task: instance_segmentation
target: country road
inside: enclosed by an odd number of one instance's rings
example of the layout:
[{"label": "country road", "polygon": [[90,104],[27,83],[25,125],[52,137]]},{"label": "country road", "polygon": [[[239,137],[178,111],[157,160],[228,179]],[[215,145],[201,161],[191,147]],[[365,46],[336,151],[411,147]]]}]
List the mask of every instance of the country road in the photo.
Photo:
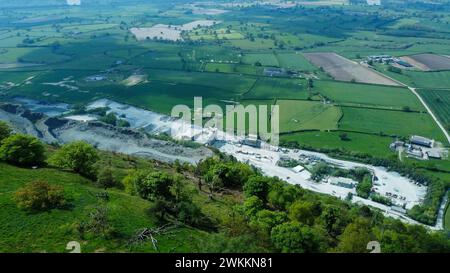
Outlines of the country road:
[{"label": "country road", "polygon": [[414,93],[421,102],[428,112],[429,113],[440,128],[444,134],[447,139],[447,141],[450,145],[450,136],[446,129],[445,128],[437,118],[431,110],[426,103],[417,92],[415,88],[408,86],[407,86],[409,90]]},{"label": "country road", "polygon": [[450,136],[446,129],[445,128],[437,118],[430,108],[418,93],[417,94],[416,88],[411,87],[404,83],[400,81],[382,73],[371,67],[370,68],[377,73],[398,83],[403,86],[408,88],[419,100],[426,109],[428,113],[432,116],[433,119],[439,127],[444,134],[447,140],[448,144],[450,144]]}]

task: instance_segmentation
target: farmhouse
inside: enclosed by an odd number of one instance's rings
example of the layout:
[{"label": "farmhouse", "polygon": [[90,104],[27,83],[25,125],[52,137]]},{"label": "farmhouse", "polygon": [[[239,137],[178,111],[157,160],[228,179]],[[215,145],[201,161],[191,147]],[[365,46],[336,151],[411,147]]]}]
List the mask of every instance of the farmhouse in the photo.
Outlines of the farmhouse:
[{"label": "farmhouse", "polygon": [[429,147],[429,148],[433,147],[434,142],[435,141],[421,136],[413,135],[410,139],[411,144],[419,145],[420,146]]}]

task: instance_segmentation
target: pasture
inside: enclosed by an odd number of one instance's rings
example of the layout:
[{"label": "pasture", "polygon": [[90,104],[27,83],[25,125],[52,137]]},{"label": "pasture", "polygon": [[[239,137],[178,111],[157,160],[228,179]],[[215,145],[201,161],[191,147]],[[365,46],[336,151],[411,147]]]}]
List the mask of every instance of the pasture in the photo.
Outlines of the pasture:
[{"label": "pasture", "polygon": [[407,88],[399,87],[375,85],[332,81],[325,80],[327,81],[319,80],[321,81],[314,81],[314,90],[325,96],[327,98],[339,104],[344,105],[375,107],[402,110],[403,107],[407,106],[412,110],[423,111],[424,109],[420,102]]},{"label": "pasture", "polygon": [[342,107],[343,117],[339,124],[339,129],[360,132],[376,134],[380,134],[395,135],[404,137],[408,137],[412,135],[419,135],[435,139],[442,142],[445,140],[443,134],[434,122],[429,114],[423,113],[415,113],[399,111],[346,107]]},{"label": "pasture", "polygon": [[337,129],[337,124],[341,116],[341,112],[338,107],[324,104],[319,102],[292,100],[277,100],[277,104],[279,105],[280,113],[280,132],[282,133],[299,131],[310,130],[332,130]]}]

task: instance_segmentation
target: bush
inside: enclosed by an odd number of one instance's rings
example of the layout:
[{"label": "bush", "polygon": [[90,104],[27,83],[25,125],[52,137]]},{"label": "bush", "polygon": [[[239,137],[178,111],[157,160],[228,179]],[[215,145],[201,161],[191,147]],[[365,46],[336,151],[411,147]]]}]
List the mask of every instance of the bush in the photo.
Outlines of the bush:
[{"label": "bush", "polygon": [[12,164],[20,166],[25,166],[42,165],[45,160],[45,150],[44,146],[37,138],[30,136],[19,134],[10,136],[3,140],[0,149],[0,158],[5,161]]},{"label": "bush", "polygon": [[58,208],[63,207],[66,203],[63,187],[52,185],[45,181],[35,181],[26,185],[14,193],[14,198],[19,208],[30,210],[46,210],[54,208]]},{"label": "bush", "polygon": [[95,177],[95,173],[93,165],[97,162],[99,158],[97,150],[92,146],[86,142],[78,141],[63,146],[52,156],[50,160],[51,164],[61,168],[67,168],[72,170],[80,174],[90,178]]},{"label": "bush", "polygon": [[104,168],[102,168],[99,172],[97,176],[97,184],[102,187],[106,189],[107,188],[113,187],[117,185],[117,182],[115,177],[114,177],[112,169],[108,167]]}]

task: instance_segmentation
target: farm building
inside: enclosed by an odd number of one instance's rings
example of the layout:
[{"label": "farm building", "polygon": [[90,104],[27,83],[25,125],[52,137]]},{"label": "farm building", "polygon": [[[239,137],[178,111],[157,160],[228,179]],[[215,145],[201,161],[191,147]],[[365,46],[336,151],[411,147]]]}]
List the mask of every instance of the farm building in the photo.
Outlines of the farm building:
[{"label": "farm building", "polygon": [[397,60],[395,61],[398,65],[409,68],[413,67],[414,66],[409,63],[405,61],[401,60]]},{"label": "farm building", "polygon": [[264,75],[267,76],[280,76],[285,74],[285,70],[280,68],[265,68],[264,71]]},{"label": "farm building", "polygon": [[430,148],[433,147],[434,142],[435,141],[421,136],[413,135],[410,139],[411,144],[413,144],[421,146],[430,147]]},{"label": "farm building", "polygon": [[299,165],[297,166],[292,169],[292,170],[297,173],[298,173],[302,172],[305,168],[303,166]]},{"label": "farm building", "polygon": [[427,151],[426,154],[427,154],[429,158],[440,159],[441,159],[441,154],[437,151],[433,150],[429,150],[431,151]]},{"label": "farm building", "polygon": [[423,152],[419,149],[415,149],[411,147],[405,152],[408,154],[408,155],[414,157],[419,158],[423,158]]},{"label": "farm building", "polygon": [[398,141],[398,140],[390,144],[390,146],[389,146],[392,151],[396,151],[398,149],[396,148],[403,147],[405,143],[402,141]]}]

